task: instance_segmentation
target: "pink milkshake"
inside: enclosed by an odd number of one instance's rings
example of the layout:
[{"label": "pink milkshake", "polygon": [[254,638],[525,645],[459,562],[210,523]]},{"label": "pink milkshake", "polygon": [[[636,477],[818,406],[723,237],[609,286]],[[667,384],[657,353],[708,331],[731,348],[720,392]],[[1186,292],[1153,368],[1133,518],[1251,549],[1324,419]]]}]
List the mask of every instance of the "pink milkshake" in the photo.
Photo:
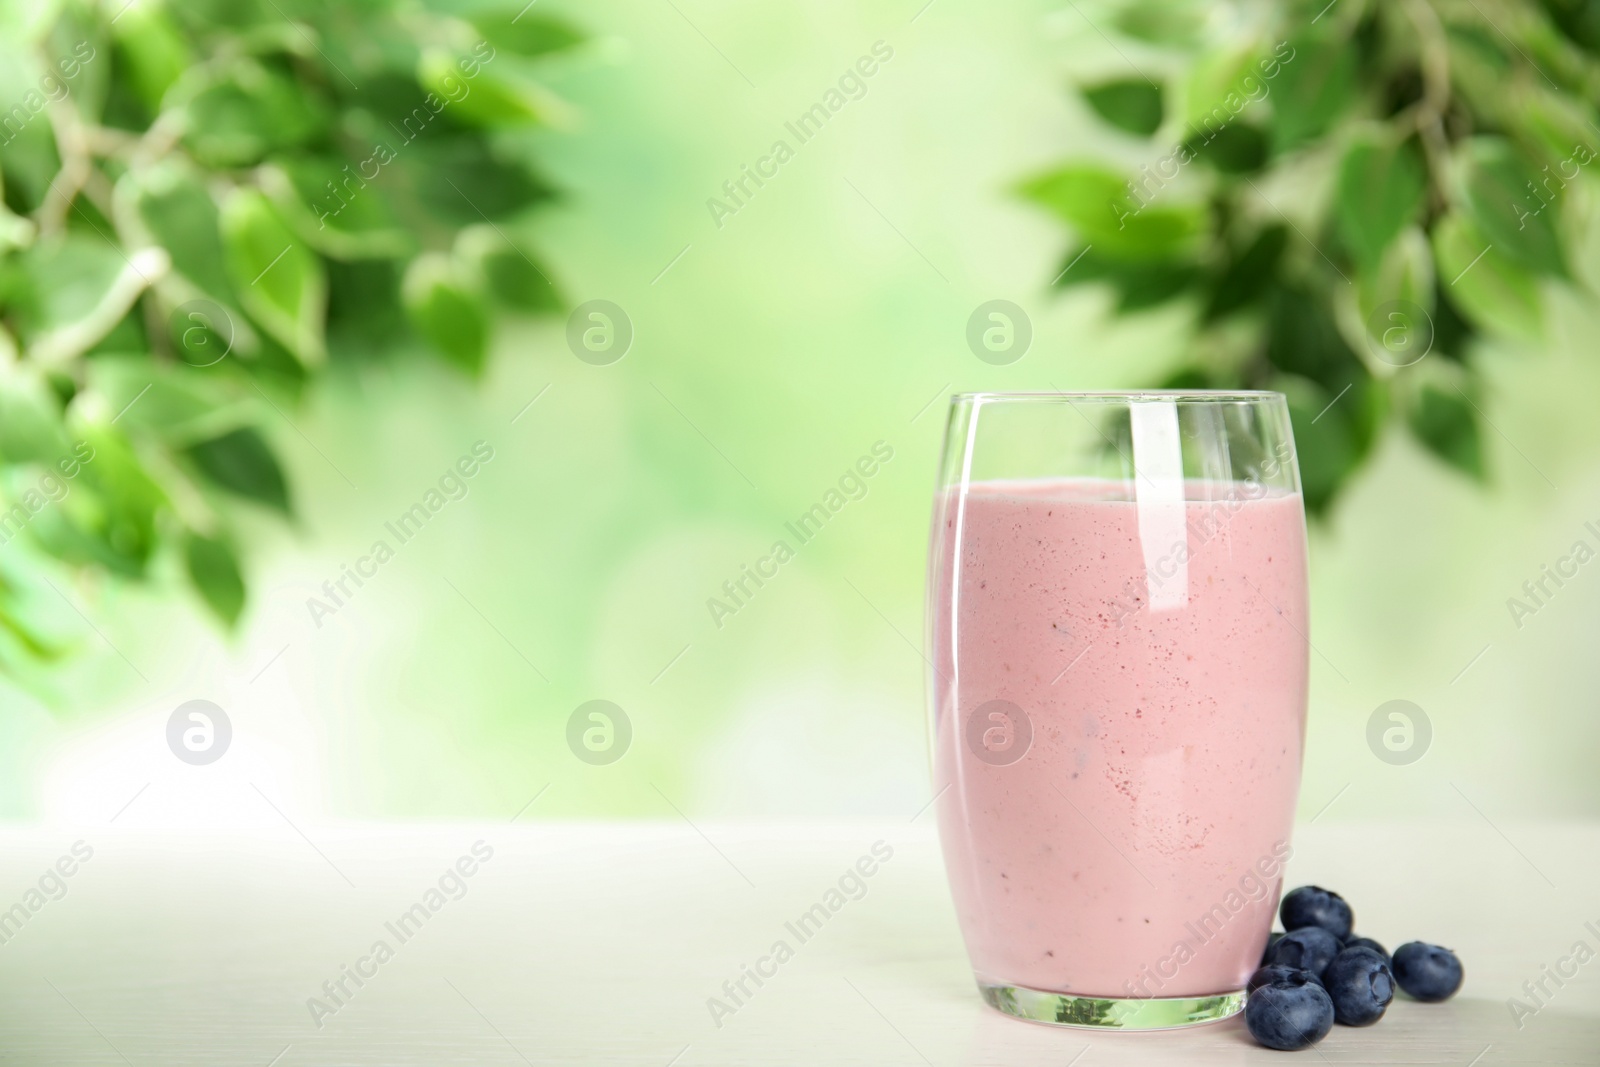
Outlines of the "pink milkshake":
[{"label": "pink milkshake", "polygon": [[[1237,996],[1260,959],[1278,899],[1300,775],[1307,685],[1307,575],[1303,507],[1298,491],[1251,482],[1184,479],[1180,471],[1168,484],[1163,510],[1134,481],[1056,478],[965,482],[945,489],[939,502],[930,575],[935,779],[941,835],[957,914],[980,987],[996,1007],[1029,1016],[1003,1000],[1038,993],[1123,1000]],[[1120,1023],[1070,1017],[1060,1008],[1053,1022]]]}]

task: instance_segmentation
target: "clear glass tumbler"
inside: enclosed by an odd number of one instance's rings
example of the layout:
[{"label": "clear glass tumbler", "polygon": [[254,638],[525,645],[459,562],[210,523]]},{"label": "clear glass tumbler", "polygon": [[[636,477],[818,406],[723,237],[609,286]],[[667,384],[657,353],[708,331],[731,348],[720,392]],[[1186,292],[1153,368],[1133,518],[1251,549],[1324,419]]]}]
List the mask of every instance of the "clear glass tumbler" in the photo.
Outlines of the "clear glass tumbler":
[{"label": "clear glass tumbler", "polygon": [[1267,392],[1142,392],[1138,393],[972,393],[952,397],[932,528],[927,614],[930,707],[939,826],[955,907],[981,995],[1001,1012],[1032,1020],[1079,1026],[1155,1029],[1216,1020],[1240,1011],[1277,907],[1300,777],[1307,691],[1308,639],[1305,519],[1288,411],[1283,395]]}]

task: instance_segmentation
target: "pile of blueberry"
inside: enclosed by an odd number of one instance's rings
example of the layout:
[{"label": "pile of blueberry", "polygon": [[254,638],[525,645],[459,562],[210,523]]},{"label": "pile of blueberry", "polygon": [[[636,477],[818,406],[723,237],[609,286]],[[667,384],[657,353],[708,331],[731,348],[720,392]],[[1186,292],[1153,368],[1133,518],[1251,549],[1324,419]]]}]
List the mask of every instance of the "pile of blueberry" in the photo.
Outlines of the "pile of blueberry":
[{"label": "pile of blueberry", "polygon": [[1245,1019],[1249,1031],[1258,1043],[1276,1050],[1297,1050],[1313,1045],[1328,1034],[1335,1022],[1358,1027],[1379,1021],[1393,998],[1395,985],[1419,1002],[1445,1001],[1459,989],[1463,978],[1462,964],[1451,950],[1421,942],[1408,942],[1389,955],[1381,944],[1367,937],[1352,937],[1353,912],[1341,895],[1315,886],[1302,886],[1284,896],[1279,912],[1286,933],[1271,933],[1260,967],[1249,980]]}]

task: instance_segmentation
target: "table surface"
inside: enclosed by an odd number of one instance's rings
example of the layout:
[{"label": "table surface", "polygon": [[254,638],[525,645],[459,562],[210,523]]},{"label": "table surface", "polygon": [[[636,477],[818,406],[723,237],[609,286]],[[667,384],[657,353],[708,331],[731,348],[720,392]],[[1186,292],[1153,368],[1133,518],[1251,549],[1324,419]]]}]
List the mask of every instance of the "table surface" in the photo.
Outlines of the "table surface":
[{"label": "table surface", "polygon": [[[1239,1019],[1169,1033],[1096,1033],[1013,1021],[983,1006],[973,990],[928,815],[910,824],[444,824],[338,827],[285,824],[232,833],[16,828],[0,831],[0,909],[11,909],[12,925],[0,928],[0,1065],[635,1064],[650,1067],[792,1063],[944,1065],[1284,1062],[1251,1044]],[[1600,826],[1466,824],[1313,825],[1298,829],[1288,880],[1338,887],[1356,906],[1359,929],[1391,945],[1417,938],[1454,946],[1467,965],[1464,990],[1443,1006],[1398,1000],[1376,1027],[1336,1030],[1306,1058],[1310,1063],[1600,1064],[1600,877]],[[894,854],[820,930],[800,944],[784,926],[821,899],[842,873],[881,840]],[[707,1001],[782,938],[796,951],[733,1012],[714,1019]]]}]

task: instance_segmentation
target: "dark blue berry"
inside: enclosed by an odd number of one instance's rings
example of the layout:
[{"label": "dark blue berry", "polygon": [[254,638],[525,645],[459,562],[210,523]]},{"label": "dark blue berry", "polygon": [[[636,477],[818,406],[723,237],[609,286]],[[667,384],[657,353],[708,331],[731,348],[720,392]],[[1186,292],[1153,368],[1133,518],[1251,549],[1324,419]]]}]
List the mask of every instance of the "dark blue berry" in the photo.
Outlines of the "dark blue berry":
[{"label": "dark blue berry", "polygon": [[1312,981],[1319,981],[1316,976],[1299,969],[1280,964],[1269,964],[1258,969],[1248,981],[1247,990],[1252,992],[1265,985],[1291,981],[1295,975],[1304,975]]},{"label": "dark blue berry", "polygon": [[1273,946],[1268,960],[1268,964],[1279,964],[1307,971],[1319,978],[1327,966],[1340,951],[1340,943],[1331,933],[1319,927],[1312,926],[1290,931]]},{"label": "dark blue berry", "polygon": [[1284,897],[1280,906],[1280,917],[1285,929],[1289,931],[1311,926],[1323,928],[1342,941],[1350,936],[1353,923],[1353,915],[1350,907],[1339,894],[1316,886],[1303,886],[1293,890]]},{"label": "dark blue berry", "polygon": [[1378,953],[1388,962],[1391,958],[1389,951],[1380,943],[1373,939],[1365,937],[1353,937],[1345,941],[1345,948],[1362,947],[1368,948]]},{"label": "dark blue berry", "polygon": [[1442,1001],[1450,997],[1460,988],[1463,978],[1463,966],[1452,950],[1421,942],[1411,942],[1402,945],[1394,951],[1392,967],[1394,978],[1402,990],[1419,1001],[1430,1002]]},{"label": "dark blue berry", "polygon": [[1261,958],[1260,965],[1264,966],[1268,964],[1273,948],[1280,939],[1284,936],[1283,932],[1277,931],[1273,931],[1269,933],[1269,938]]},{"label": "dark blue berry", "polygon": [[1306,973],[1300,972],[1282,981],[1262,986],[1248,995],[1244,1014],[1247,1028],[1257,1042],[1271,1049],[1290,1051],[1308,1047],[1326,1036],[1334,1024],[1334,1008],[1327,992]]},{"label": "dark blue berry", "polygon": [[1394,979],[1388,962],[1374,950],[1364,946],[1355,946],[1340,952],[1323,973],[1323,983],[1332,1001],[1337,1022],[1344,1025],[1359,1026],[1369,1025],[1381,1018],[1394,995]]}]

